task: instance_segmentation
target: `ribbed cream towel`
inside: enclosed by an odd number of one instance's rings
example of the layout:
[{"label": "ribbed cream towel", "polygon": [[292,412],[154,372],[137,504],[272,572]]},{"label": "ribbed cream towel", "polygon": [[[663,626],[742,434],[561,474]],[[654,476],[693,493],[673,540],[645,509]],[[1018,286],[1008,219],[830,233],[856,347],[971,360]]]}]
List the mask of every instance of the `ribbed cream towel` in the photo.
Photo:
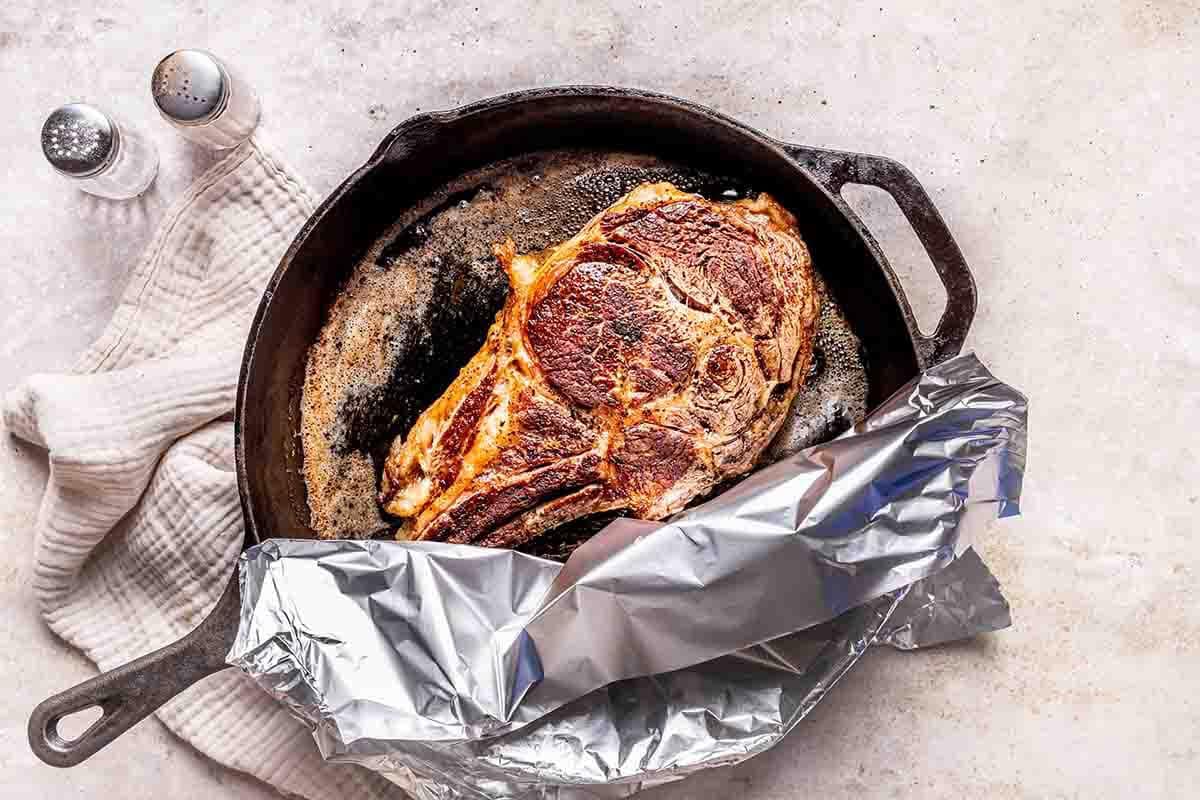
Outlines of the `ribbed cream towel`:
[{"label": "ribbed cream towel", "polygon": [[[169,212],[136,267],[111,323],[70,374],[33,376],[5,396],[4,419],[9,432],[47,449],[51,473],[36,525],[35,589],[48,627],[106,671],[176,639],[194,628],[224,589],[244,537],[234,469],[233,405],[245,336],[267,280],[314,205],[310,191],[257,141],[240,146],[201,177]],[[317,800],[397,797],[397,788],[361,768],[323,763],[306,729],[237,670],[226,670],[192,687],[157,712],[169,729],[216,761],[259,777],[283,792]]]}]

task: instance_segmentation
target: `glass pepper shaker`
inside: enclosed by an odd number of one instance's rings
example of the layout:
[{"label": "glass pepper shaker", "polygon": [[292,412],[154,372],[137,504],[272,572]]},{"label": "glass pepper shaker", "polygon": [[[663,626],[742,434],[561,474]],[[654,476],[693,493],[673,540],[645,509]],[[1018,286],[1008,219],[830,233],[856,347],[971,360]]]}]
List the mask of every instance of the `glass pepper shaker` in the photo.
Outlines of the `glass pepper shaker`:
[{"label": "glass pepper shaker", "polygon": [[258,96],[233,68],[206,51],[191,49],[174,51],[161,60],[153,72],[151,85],[152,95],[161,115],[187,139],[214,149],[225,149],[235,147],[250,136],[259,122],[260,106]]},{"label": "glass pepper shaker", "polygon": [[82,190],[91,194],[111,199],[128,199],[143,193],[156,177],[159,163],[157,151],[152,143],[134,129],[94,106],[83,103],[71,103],[55,109],[47,118],[42,128],[41,139],[43,154],[58,173],[72,180]]}]

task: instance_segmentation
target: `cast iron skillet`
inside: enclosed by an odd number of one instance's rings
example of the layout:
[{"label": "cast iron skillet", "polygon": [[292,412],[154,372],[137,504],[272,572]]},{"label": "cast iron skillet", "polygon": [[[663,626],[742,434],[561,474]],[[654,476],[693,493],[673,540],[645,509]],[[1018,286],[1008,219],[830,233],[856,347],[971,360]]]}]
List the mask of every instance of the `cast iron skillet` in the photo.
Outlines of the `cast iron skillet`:
[{"label": "cast iron skillet", "polygon": [[[311,537],[296,429],[306,356],[327,311],[357,261],[403,211],[465,171],[519,154],[574,145],[661,154],[724,174],[737,175],[773,195],[798,216],[816,266],[843,309],[867,355],[870,407],[887,397],[921,369],[959,352],[976,309],[975,286],[961,253],[924,190],[906,168],[884,157],[818,149],[779,142],[703,106],[661,95],[620,88],[566,87],[519,92],[478,102],[456,110],[413,117],[392,131],[365,165],[347,179],[314,213],[287,251],[264,293],[244,354],[236,410],[236,463],[246,527],[246,548],[272,536]],[[48,699],[33,710],[28,729],[32,749],[44,762],[63,767],[79,764],[195,681],[222,669],[238,623],[239,593],[235,574],[208,618],[181,640]],[[869,184],[886,190],[902,209],[945,285],[948,304],[932,336],[921,334],[902,290],[877,243],[839,195],[844,183]],[[471,350],[432,354],[456,367],[428,390],[437,396],[479,343],[495,308],[478,312],[479,334]],[[95,706],[104,712],[84,733],[69,742],[57,732],[62,717]],[[443,337],[433,336],[435,351]]]}]

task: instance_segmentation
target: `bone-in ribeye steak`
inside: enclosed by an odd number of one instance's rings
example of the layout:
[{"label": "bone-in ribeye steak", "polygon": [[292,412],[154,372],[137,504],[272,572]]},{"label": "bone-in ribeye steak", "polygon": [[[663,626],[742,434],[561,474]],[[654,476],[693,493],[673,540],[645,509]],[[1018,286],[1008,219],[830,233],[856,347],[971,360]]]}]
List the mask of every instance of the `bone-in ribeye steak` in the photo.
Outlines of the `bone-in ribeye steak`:
[{"label": "bone-in ribeye steak", "polygon": [[511,291],[483,346],[444,393],[392,447],[384,467],[381,500],[387,512],[405,519],[398,537],[513,547],[574,518],[619,508],[646,519],[667,517],[723,480],[748,471],[777,430],[807,372],[819,309],[808,253],[792,216],[769,196],[718,204],[661,183],[641,185],[592,219],[575,238],[540,254],[517,255],[511,240],[495,250],[510,279]]}]

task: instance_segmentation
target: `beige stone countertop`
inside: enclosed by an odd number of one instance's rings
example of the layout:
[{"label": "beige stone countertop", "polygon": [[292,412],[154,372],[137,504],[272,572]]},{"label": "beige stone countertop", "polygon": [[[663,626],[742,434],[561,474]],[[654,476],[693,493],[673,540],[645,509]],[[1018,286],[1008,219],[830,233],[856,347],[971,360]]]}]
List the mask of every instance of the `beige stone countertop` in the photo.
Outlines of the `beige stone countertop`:
[{"label": "beige stone countertop", "polygon": [[[165,209],[209,161],[155,118],[147,87],[155,60],[178,46],[204,47],[235,61],[264,98],[264,131],[319,195],[327,193],[368,156],[386,131],[417,111],[445,108],[512,89],[564,83],[604,83],[653,89],[706,103],[780,139],[888,155],[911,167],[933,197],[974,270],[982,302],[968,343],[998,375],[1031,397],[1031,442],[1022,517],[996,526],[980,548],[1013,602],[1014,628],[971,643],[919,653],[873,652],[781,746],[742,765],[651,791],[645,797],[832,798],[1191,798],[1200,790],[1200,560],[1194,555],[1200,533],[1200,247],[1200,146],[1200,8],[1188,2],[1045,3],[823,2],[663,3],[407,3],[159,2],[40,3],[10,0],[0,5],[0,299],[0,386],[7,388],[32,372],[65,369],[105,323],[133,260]],[[150,719],[80,767],[60,771],[37,762],[24,743],[27,714],[37,701],[94,673],[92,665],[52,636],[39,620],[31,590],[32,530],[47,469],[44,454],[6,435],[0,438],[0,796],[16,798],[271,798],[271,789],[212,764]],[[151,133],[163,158],[160,179],[142,200],[117,204],[83,196],[53,174],[37,152],[40,124],[52,106],[83,98],[116,111]],[[925,319],[936,319],[937,283],[869,196],[866,203]]]}]

